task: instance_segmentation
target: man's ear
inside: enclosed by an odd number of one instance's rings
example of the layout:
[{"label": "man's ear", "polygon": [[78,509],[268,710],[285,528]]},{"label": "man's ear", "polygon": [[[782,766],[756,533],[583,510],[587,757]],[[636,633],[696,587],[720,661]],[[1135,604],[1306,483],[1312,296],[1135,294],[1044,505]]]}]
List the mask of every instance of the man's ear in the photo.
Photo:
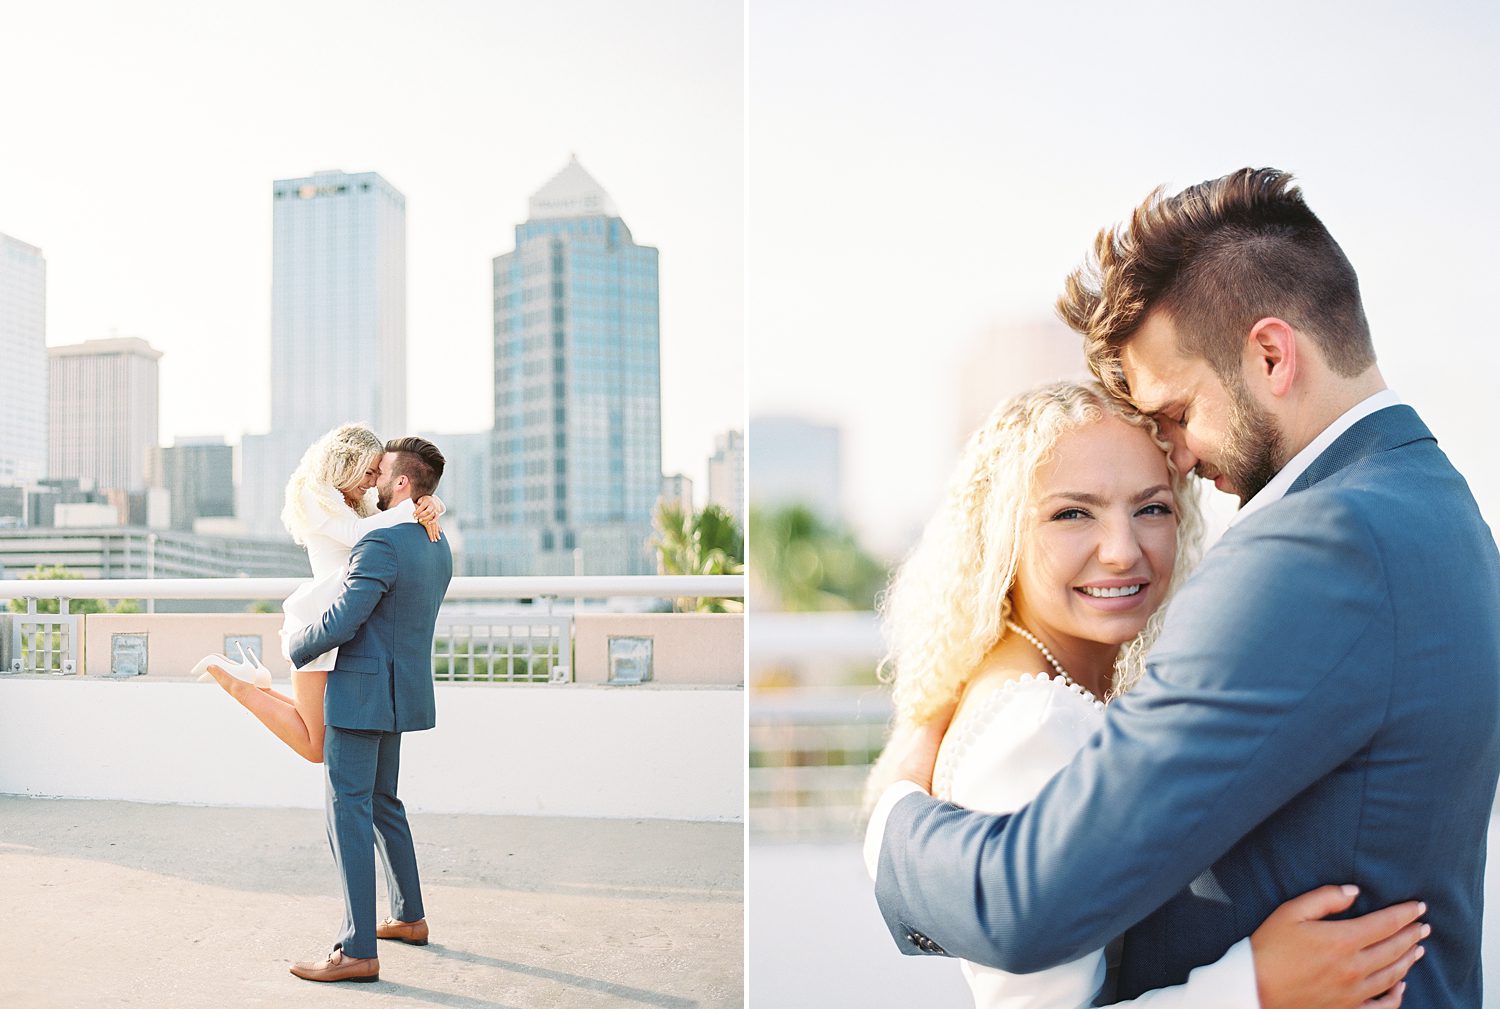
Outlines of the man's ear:
[{"label": "man's ear", "polygon": [[1249,383],[1278,398],[1286,397],[1291,391],[1298,369],[1298,348],[1296,331],[1285,321],[1275,317],[1265,317],[1256,322],[1249,332],[1245,347],[1246,378]]}]

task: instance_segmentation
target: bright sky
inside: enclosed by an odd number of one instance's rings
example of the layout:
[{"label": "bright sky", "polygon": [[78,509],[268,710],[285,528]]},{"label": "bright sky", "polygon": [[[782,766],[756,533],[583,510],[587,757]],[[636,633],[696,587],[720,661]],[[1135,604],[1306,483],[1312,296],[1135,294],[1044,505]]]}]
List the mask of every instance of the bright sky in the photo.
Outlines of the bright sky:
[{"label": "bright sky", "polygon": [[1500,8],[1480,3],[1262,2],[1255,5],[1193,2],[950,3],[919,5],[888,0],[809,4],[794,0],[753,0],[750,21],[750,413],[797,413],[844,428],[844,505],[861,532],[883,551],[903,550],[935,504],[957,452],[955,395],[964,360],[985,332],[1049,317],[1063,278],[1082,258],[1098,228],[1118,221],[1158,183],[1175,190],[1250,164],[1288,169],[1358,270],[1384,376],[1422,415],[1476,492],[1493,528],[1500,517],[1500,458],[1495,451],[1496,235],[1500,233],[1500,188],[1495,185],[1500,54]]},{"label": "bright sky", "polygon": [[492,419],[491,258],[510,249],[529,196],[576,155],[614,198],[637,241],[660,248],[663,467],[693,476],[700,498],[715,432],[743,425],[744,12],[738,0],[548,0],[329,3],[310,0],[228,4],[155,0],[5,5],[0,14],[0,231],[42,248],[48,265],[48,343],[63,344],[112,335],[141,336],[162,351],[162,437],[253,432],[269,425],[271,181],[328,168],[379,172],[407,196],[409,428],[456,432],[487,429]]}]

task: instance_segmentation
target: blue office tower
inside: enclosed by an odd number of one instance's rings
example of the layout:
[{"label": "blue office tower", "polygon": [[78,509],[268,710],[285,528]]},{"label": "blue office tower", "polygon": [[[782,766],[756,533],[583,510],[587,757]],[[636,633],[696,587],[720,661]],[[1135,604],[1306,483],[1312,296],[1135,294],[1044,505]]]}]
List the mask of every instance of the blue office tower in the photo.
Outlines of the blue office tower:
[{"label": "blue office tower", "polygon": [[494,259],[494,405],[492,494],[493,574],[636,574],[656,571],[650,543],[652,516],[661,489],[658,251],[636,243],[609,196],[575,158],[530,199],[528,220],[516,227],[516,249]]}]

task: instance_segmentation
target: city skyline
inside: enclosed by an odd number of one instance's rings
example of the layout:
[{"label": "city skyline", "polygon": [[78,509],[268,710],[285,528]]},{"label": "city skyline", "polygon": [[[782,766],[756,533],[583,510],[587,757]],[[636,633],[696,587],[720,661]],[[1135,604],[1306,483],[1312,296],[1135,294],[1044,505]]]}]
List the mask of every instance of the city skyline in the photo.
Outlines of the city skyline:
[{"label": "city skyline", "polygon": [[[384,17],[349,19],[333,8],[282,3],[212,13],[178,1],[125,11],[101,2],[65,12],[39,8],[7,12],[6,29],[15,50],[0,71],[0,86],[36,97],[12,108],[7,130],[13,153],[0,168],[0,230],[41,249],[48,261],[48,342],[56,344],[117,335],[142,337],[163,351],[161,439],[218,434],[233,442],[270,424],[271,181],[331,168],[378,172],[409,198],[408,430],[472,432],[490,427],[490,260],[503,252],[536,184],[576,151],[630,211],[639,240],[662,248],[663,464],[702,477],[715,433],[743,415],[743,224],[742,13],[738,4],[663,3],[649,20],[597,0],[575,2],[501,10],[477,3],[444,3],[417,27]],[[424,82],[418,90],[377,69],[394,61]],[[99,152],[141,152],[99,171]]]}]

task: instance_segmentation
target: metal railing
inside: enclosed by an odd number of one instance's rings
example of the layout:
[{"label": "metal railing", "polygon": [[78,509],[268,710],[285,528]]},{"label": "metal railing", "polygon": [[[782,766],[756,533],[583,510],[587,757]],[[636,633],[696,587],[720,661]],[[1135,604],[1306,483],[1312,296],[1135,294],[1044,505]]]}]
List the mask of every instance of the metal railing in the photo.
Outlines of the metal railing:
[{"label": "metal railing", "polygon": [[438,617],[433,653],[434,679],[440,682],[562,683],[571,682],[572,665],[569,659],[573,637],[573,621],[570,614],[533,615],[521,613],[456,618]]},{"label": "metal railing", "polygon": [[826,690],[755,691],[750,697],[748,795],[751,834],[768,839],[850,840],[860,835],[866,779],[884,744],[892,709],[888,693],[877,688]]},{"label": "metal railing", "polygon": [[79,616],[67,613],[62,606],[57,614],[38,613],[37,599],[28,598],[26,613],[0,614],[0,671],[17,672],[25,671],[71,675],[77,670],[77,643],[79,636]]},{"label": "metal railing", "polygon": [[[640,598],[671,600],[683,598],[744,598],[744,576],[714,576],[503,576],[454,578],[444,600],[530,600],[540,604],[535,611],[489,614],[440,614],[434,640],[434,677],[445,682],[559,683],[572,681],[573,613],[554,611],[557,600]],[[27,612],[2,615],[0,639],[0,672],[70,674],[79,671],[79,615],[68,612],[72,600],[267,600],[287,597],[306,580],[289,578],[220,578],[212,579],[112,579],[0,580],[0,600],[25,600]],[[56,600],[57,615],[37,612],[42,600]]]},{"label": "metal railing", "polygon": [[750,678],[748,741],[748,801],[751,835],[766,840],[852,840],[860,834],[865,784],[871,767],[883,747],[892,710],[888,690],[872,685],[851,685],[851,680],[867,683],[883,649],[878,618],[870,612],[756,614],[749,650]]}]

